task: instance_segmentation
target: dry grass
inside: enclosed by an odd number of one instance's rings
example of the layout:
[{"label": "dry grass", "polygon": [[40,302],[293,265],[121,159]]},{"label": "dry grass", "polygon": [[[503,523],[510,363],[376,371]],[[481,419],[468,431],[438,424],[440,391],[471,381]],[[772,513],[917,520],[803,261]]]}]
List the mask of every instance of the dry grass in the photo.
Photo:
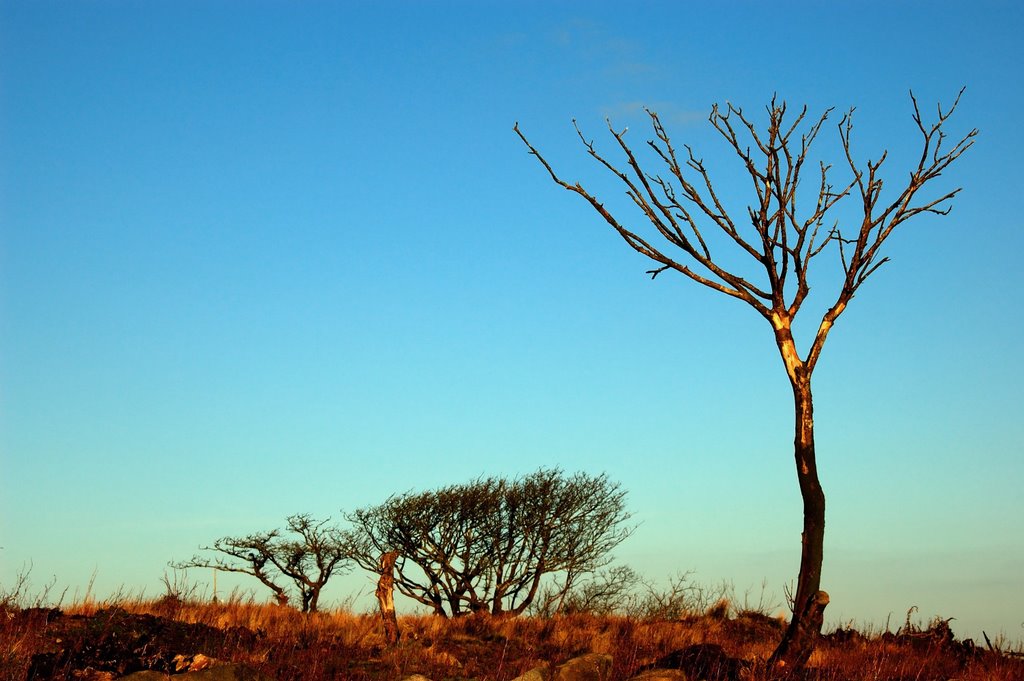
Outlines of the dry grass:
[{"label": "dry grass", "polygon": [[[385,647],[376,615],[337,610],[306,615],[289,608],[255,602],[251,596],[235,594],[217,603],[166,596],[158,600],[124,597],[99,603],[88,599],[67,606],[59,616],[55,611],[8,604],[0,613],[0,681],[24,681],[33,655],[61,649],[83,622],[101,620],[115,608],[133,615],[151,615],[162,619],[150,621],[203,625],[218,634],[195,643],[206,656],[248,664],[281,681],[344,679],[392,681],[416,672],[434,679],[473,679],[507,681],[540,664],[561,662],[588,651],[614,655],[612,681],[626,679],[661,656],[695,643],[716,643],[730,655],[754,662],[747,676],[753,681],[764,677],[755,664],[768,656],[781,633],[780,623],[757,612],[738,614],[720,605],[698,615],[670,622],[583,614],[550,618],[494,618],[476,615],[448,621],[427,615],[399,618],[404,640],[396,648]],[[846,628],[825,639],[811,660],[812,678],[824,681],[920,681],[958,679],[962,681],[1024,681],[1024,658],[964,646],[941,630],[940,619],[925,627],[911,627],[898,636],[891,633],[859,633]],[[72,678],[67,670],[52,678]]]}]

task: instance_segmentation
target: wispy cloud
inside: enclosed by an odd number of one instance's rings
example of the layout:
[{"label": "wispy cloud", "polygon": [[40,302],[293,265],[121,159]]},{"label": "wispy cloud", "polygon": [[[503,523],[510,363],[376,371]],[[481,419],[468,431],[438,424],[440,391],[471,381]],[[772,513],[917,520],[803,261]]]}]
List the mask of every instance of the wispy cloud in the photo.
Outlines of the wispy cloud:
[{"label": "wispy cloud", "polygon": [[602,80],[605,86],[613,84],[613,90],[620,90],[624,100],[601,106],[598,113],[613,122],[642,124],[648,120],[645,108],[655,112],[666,126],[678,127],[700,123],[707,119],[708,111],[690,108],[676,102],[665,100],[646,101],[627,99],[629,92],[635,91],[638,83],[646,83],[644,88],[653,87],[666,75],[664,65],[651,57],[644,43],[620,37],[607,27],[585,18],[578,18],[569,21],[553,30],[549,35],[549,40],[563,50],[571,51],[578,58],[597,68],[591,73]]},{"label": "wispy cloud", "polygon": [[636,101],[620,102],[602,107],[601,112],[602,116],[612,121],[631,121],[647,117],[645,109],[657,113],[662,123],[667,126],[678,127],[696,124],[705,121],[708,116],[708,111],[689,108],[684,107],[670,101],[654,101],[650,102]]},{"label": "wispy cloud", "polygon": [[550,37],[551,41],[561,49],[571,50],[585,60],[599,60],[606,63],[601,72],[606,79],[625,79],[656,75],[661,68],[643,58],[643,47],[642,43],[626,39],[608,32],[604,27],[590,20],[577,18],[570,21],[554,30]]}]

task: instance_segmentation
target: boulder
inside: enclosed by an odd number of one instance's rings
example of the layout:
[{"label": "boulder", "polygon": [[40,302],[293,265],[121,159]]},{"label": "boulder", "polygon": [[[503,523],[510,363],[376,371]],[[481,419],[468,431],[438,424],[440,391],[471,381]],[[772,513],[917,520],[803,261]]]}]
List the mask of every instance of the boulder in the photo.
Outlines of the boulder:
[{"label": "boulder", "polygon": [[136,672],[123,677],[118,681],[172,681],[176,680],[199,681],[273,681],[272,678],[250,667],[240,664],[229,663],[227,664],[220,664],[195,672],[188,672],[184,675],[169,675],[150,670]]},{"label": "boulder", "polygon": [[517,677],[512,681],[605,681],[609,678],[612,661],[612,656],[606,654],[590,653],[569,660],[553,669],[548,665],[541,665],[533,668]]},{"label": "boulder", "polygon": [[551,676],[550,670],[547,664],[532,668],[517,677],[512,681],[549,681]]},{"label": "boulder", "polygon": [[679,669],[661,669],[653,668],[642,672],[632,678],[628,681],[689,681],[687,674],[683,671]]},{"label": "boulder", "polygon": [[185,671],[192,672],[197,672],[223,663],[213,658],[207,656],[201,653],[190,655],[185,655],[181,654],[177,655],[173,658],[174,668],[174,673],[180,673]]},{"label": "boulder", "polygon": [[556,668],[553,677],[552,681],[605,681],[609,678],[612,662],[612,656],[607,654],[589,653],[569,660]]}]

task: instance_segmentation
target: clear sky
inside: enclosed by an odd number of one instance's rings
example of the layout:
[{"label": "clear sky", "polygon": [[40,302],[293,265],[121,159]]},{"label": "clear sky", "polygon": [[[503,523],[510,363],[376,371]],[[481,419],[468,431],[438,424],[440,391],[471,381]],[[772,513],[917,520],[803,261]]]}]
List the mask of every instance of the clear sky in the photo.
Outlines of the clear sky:
[{"label": "clear sky", "polygon": [[[908,90],[913,88],[927,114],[968,86],[949,133],[981,129],[978,143],[933,190],[964,186],[949,217],[912,220],[891,241],[891,261],[866,284],[835,328],[815,375],[818,457],[829,505],[823,587],[832,594],[829,622],[897,622],[915,604],[923,617],[952,617],[956,633],[1024,636],[1024,436],[1021,353],[1024,228],[1019,210],[1024,12],[1018,2],[551,3],[547,2],[7,2],[0,8],[0,583],[31,563],[33,583],[83,590],[93,574],[99,596],[123,587],[157,596],[166,564],[219,537],[276,527],[291,512],[336,516],[399,492],[553,465],[609,475],[624,485],[639,529],[616,555],[652,579],[695,569],[696,579],[781,594],[797,573],[801,509],[792,460],[791,393],[767,323],[744,305],[667,273],[651,282],[646,261],[631,251],[580,199],[554,186],[511,130],[515,121],[568,179],[582,180],[618,211],[628,209],[622,192],[581,152],[571,118],[608,150],[607,116],[639,147],[649,136],[641,106],[660,111],[677,144],[690,143],[722,176],[722,195],[742,215],[748,188],[730,181],[734,159],[704,121],[712,103],[731,101],[758,116],[773,94],[814,111],[857,106],[854,151],[862,162],[888,148],[890,184],[906,179],[917,141]],[[330,592],[339,600],[370,585],[354,574]],[[835,127],[829,123],[819,146],[824,158],[837,161]]]}]

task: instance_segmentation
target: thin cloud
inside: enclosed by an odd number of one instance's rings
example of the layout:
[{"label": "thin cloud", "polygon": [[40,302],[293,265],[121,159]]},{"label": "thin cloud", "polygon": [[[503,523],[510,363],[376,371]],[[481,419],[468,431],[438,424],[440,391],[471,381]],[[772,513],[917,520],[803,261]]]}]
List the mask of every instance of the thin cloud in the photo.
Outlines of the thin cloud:
[{"label": "thin cloud", "polygon": [[615,64],[605,70],[605,76],[612,79],[619,78],[633,78],[641,76],[654,75],[658,72],[658,68],[652,64],[641,61],[623,61]]},{"label": "thin cloud", "polygon": [[602,116],[612,121],[630,121],[648,118],[645,109],[657,113],[663,124],[672,127],[678,127],[696,124],[705,121],[708,116],[708,111],[683,107],[671,102],[661,101],[650,102],[634,101],[622,102],[602,107],[600,111]]},{"label": "thin cloud", "polygon": [[648,62],[640,57],[643,50],[642,43],[611,34],[601,25],[587,19],[577,18],[554,30],[550,37],[551,42],[561,49],[571,50],[587,61],[600,60],[611,62],[602,72],[606,79],[632,79],[642,76],[654,75],[661,69],[653,63]]}]

